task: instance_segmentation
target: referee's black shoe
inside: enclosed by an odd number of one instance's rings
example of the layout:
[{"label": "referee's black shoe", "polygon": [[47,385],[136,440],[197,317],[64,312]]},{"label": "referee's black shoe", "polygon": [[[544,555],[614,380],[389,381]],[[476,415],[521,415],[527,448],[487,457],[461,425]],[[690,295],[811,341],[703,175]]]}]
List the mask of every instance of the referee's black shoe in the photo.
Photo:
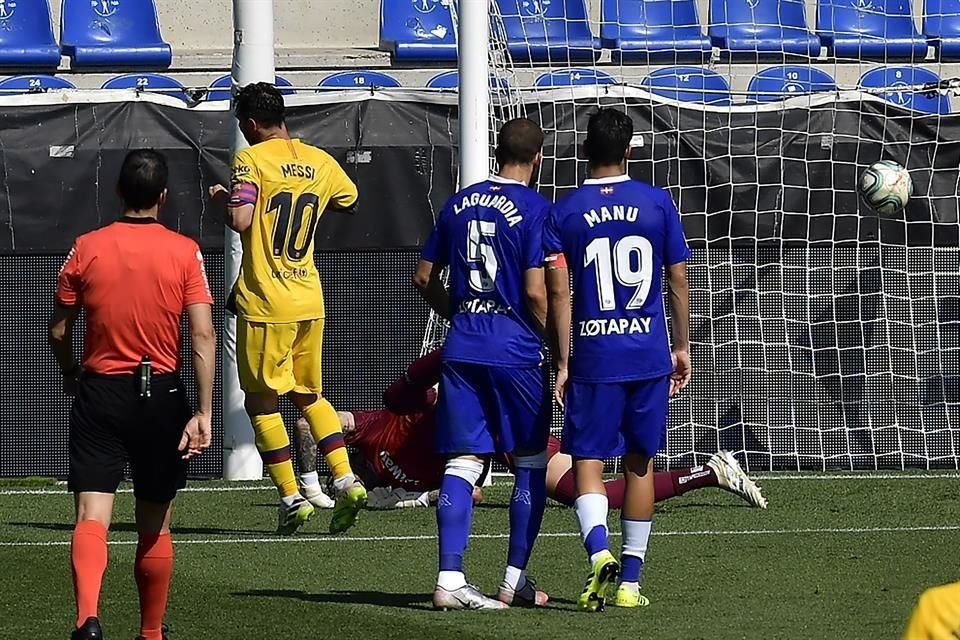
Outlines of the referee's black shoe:
[{"label": "referee's black shoe", "polygon": [[89,617],[80,628],[74,630],[69,640],[103,640],[103,634],[99,620],[95,617]]}]

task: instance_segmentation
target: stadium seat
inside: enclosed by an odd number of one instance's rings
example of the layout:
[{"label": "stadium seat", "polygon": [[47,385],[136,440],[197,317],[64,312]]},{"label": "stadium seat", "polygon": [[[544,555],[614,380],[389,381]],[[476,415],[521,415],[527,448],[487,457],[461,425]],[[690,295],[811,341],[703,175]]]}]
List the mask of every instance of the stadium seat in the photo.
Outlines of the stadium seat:
[{"label": "stadium seat", "polygon": [[[231,97],[230,91],[232,82],[232,77],[229,73],[218,78],[209,86],[209,90],[206,99],[208,101],[229,100]],[[278,75],[276,75],[274,84],[278,87],[291,87],[292,85],[290,81]],[[292,95],[296,92],[291,89],[281,89],[281,93],[285,95]]]},{"label": "stadium seat", "polygon": [[[426,84],[426,88],[437,89],[459,89],[459,74],[457,70],[453,70],[440,73],[431,78]],[[499,87],[505,90],[509,90],[510,86],[506,78],[499,78],[491,74],[489,80],[489,87],[492,89]]]},{"label": "stadium seat", "polygon": [[569,68],[542,74],[535,80],[535,86],[540,87],[570,86],[573,85],[593,85],[616,84],[616,79],[607,73],[594,69],[582,68]]},{"label": "stadium seat", "polygon": [[937,50],[938,57],[942,60],[953,60],[960,59],[960,0],[924,0],[923,32],[928,38],[930,42]]},{"label": "stadium seat", "polygon": [[950,114],[951,108],[949,97],[937,93],[929,97],[922,92],[904,91],[897,91],[896,88],[929,83],[935,83],[940,81],[939,76],[932,71],[921,67],[892,67],[888,66],[874,69],[867,72],[860,78],[859,86],[863,88],[890,88],[894,89],[881,94],[885,99],[902,107],[929,114]]},{"label": "stadium seat", "polygon": [[615,63],[625,62],[701,62],[711,54],[710,40],[703,34],[698,14],[696,0],[603,0],[601,7],[601,41],[604,48],[612,50],[612,58]]},{"label": "stadium seat", "polygon": [[63,0],[61,22],[61,44],[63,53],[71,58],[74,68],[106,67],[165,68],[170,66],[172,56],[171,48],[161,37],[156,7],[153,0]]},{"label": "stadium seat", "polygon": [[659,68],[644,78],[640,85],[650,89],[652,93],[663,97],[686,102],[693,102],[717,105],[731,105],[730,92],[728,81],[713,70],[697,67],[687,67],[680,66]]},{"label": "stadium seat", "polygon": [[793,96],[828,91],[835,91],[837,87],[835,80],[826,72],[813,66],[797,65],[787,65],[767,68],[757,73],[749,82],[747,102],[767,102],[778,101]]},{"label": "stadium seat", "polygon": [[381,0],[380,39],[380,49],[391,52],[395,60],[404,61],[451,61],[457,59],[457,44],[451,12],[454,5],[437,0]]},{"label": "stadium seat", "polygon": [[709,34],[713,44],[732,57],[783,57],[787,55],[814,57],[819,56],[821,48],[821,40],[807,29],[804,0],[710,0]]},{"label": "stadium seat", "polygon": [[909,0],[819,0],[817,16],[817,31],[830,54],[839,58],[862,59],[923,59],[927,53],[928,46],[925,38],[918,33],[912,19]]},{"label": "stadium seat", "polygon": [[49,90],[72,89],[76,88],[72,83],[62,78],[48,75],[19,75],[0,80],[0,96],[15,93],[27,93],[44,92]]},{"label": "stadium seat", "polygon": [[161,74],[145,73],[141,74],[128,74],[115,77],[110,79],[103,84],[101,88],[107,90],[135,89],[146,92],[150,92],[173,97],[186,101],[187,97],[182,84],[175,79]]},{"label": "stadium seat", "polygon": [[16,1],[3,0],[0,4],[0,67],[24,69],[32,68],[41,69],[56,69],[60,63],[60,51],[54,37],[49,4],[46,0],[24,1]]},{"label": "stadium seat", "polygon": [[596,61],[601,52],[600,41],[593,36],[589,25],[585,0],[495,0],[501,17],[510,54],[513,60],[546,61],[558,63]]},{"label": "stadium seat", "polygon": [[374,87],[385,88],[401,87],[399,81],[387,74],[381,72],[371,71],[346,71],[330,75],[322,79],[318,86],[323,87],[348,88],[370,88]]}]

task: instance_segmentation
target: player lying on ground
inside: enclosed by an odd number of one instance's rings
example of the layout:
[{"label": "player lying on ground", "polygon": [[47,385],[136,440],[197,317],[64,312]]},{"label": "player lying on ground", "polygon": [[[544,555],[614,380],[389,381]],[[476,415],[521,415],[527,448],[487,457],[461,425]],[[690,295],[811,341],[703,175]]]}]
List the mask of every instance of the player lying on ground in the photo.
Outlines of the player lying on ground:
[{"label": "player lying on ground", "polygon": [[231,192],[216,184],[210,191],[215,206],[225,210],[228,226],[240,235],[243,251],[239,275],[231,294],[231,308],[237,315],[237,363],[241,389],[245,392],[245,407],[255,431],[255,444],[280,495],[278,533],[291,534],[314,514],[314,507],[300,494],[293,469],[287,432],[278,407],[278,396],[287,395],[306,419],[332,470],[337,499],[330,524],[332,534],[351,528],[366,499],[366,492],[352,472],[336,412],[322,394],[321,357],[325,313],[322,289],[313,257],[315,230],[319,218],[328,207],[351,211],[357,200],[357,189],[337,162],[322,150],[290,137],[286,127],[283,95],[271,84],[257,83],[243,87],[236,96],[235,108],[240,130],[251,146],[237,153],[233,163]]},{"label": "player lying on ground", "polygon": [[[416,360],[383,394],[385,409],[350,412],[338,412],[347,444],[356,450],[351,464],[369,490],[368,509],[388,509],[429,506],[436,503],[444,466],[444,458],[431,452],[435,433],[435,412],[442,357],[439,349]],[[698,489],[713,487],[721,488],[741,497],[752,506],[766,508],[767,502],[758,486],[744,472],[731,453],[723,451],[713,456],[702,466],[654,473],[655,497],[658,502]],[[316,473],[316,449],[306,420],[299,420],[295,432],[302,492],[319,508],[329,508],[333,503],[322,491]],[[550,436],[547,447],[548,455],[546,485],[548,496],[565,505],[572,507],[576,498],[571,456],[560,452],[560,440]],[[604,482],[610,507],[619,510],[623,502],[625,483],[623,476]],[[512,459],[506,455],[500,459],[512,471]],[[483,498],[478,487],[474,492],[475,502]]]}]

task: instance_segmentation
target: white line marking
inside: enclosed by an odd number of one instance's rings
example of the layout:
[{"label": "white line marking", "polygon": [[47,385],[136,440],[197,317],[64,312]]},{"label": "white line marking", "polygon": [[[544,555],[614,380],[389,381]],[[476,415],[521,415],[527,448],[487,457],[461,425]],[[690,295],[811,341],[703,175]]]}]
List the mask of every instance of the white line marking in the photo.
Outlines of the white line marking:
[{"label": "white line marking", "polygon": [[[784,472],[782,473],[766,473],[749,476],[755,480],[771,481],[790,480],[873,480],[877,481],[892,480],[960,479],[960,472],[919,472],[914,474],[875,472],[855,472],[831,474],[809,474]],[[266,484],[246,484],[235,486],[221,486],[213,487],[195,486],[182,489],[179,493],[216,493],[274,491],[274,486]],[[35,489],[24,488],[0,489],[0,496],[33,495],[58,495],[69,496],[64,482],[55,487]],[[505,480],[494,485],[508,485],[511,476],[504,474],[496,477]],[[124,488],[117,491],[120,495],[132,493],[133,489]]]},{"label": "white line marking", "polygon": [[918,480],[941,479],[960,479],[960,473],[941,472],[912,474],[896,473],[853,473],[823,474],[798,474],[786,473],[780,474],[776,473],[753,475],[749,476],[756,480],[886,480]]},{"label": "white line marking", "polygon": [[[803,535],[808,534],[851,534],[960,531],[960,525],[932,525],[928,526],[900,527],[824,528],[789,529],[662,531],[653,531],[651,535],[664,537],[713,536]],[[280,544],[318,542],[333,543],[429,541],[437,540],[437,535],[401,535],[395,536],[342,537],[336,536],[267,537],[195,539],[175,540],[176,545],[270,544]],[[41,547],[68,546],[72,543],[68,540],[56,540],[54,541],[0,541],[0,547]],[[552,538],[580,538],[577,532],[541,532],[539,537]],[[490,540],[507,539],[510,534],[473,534],[471,539]],[[130,546],[138,544],[136,540],[109,541],[110,546]],[[618,537],[621,532],[609,532],[610,537]]]}]

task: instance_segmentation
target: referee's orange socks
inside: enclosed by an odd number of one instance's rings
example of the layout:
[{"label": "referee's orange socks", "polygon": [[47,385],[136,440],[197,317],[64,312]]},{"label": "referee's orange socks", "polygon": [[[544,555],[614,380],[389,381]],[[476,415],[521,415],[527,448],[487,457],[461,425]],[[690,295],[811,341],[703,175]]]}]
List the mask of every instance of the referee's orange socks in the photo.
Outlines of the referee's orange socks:
[{"label": "referee's orange socks", "polygon": [[84,624],[88,617],[98,617],[98,604],[102,581],[107,565],[108,556],[107,537],[107,529],[99,522],[92,520],[82,520],[75,525],[71,546],[71,556],[77,611],[77,628]]},{"label": "referee's orange socks", "polygon": [[139,596],[141,617],[140,636],[146,640],[162,640],[162,624],[166,609],[174,561],[174,550],[170,533],[166,532],[159,534],[139,534],[134,570]]},{"label": "referee's orange socks", "polygon": [[331,470],[334,480],[352,473],[339,418],[331,403],[321,396],[317,401],[307,407],[303,411],[304,416],[309,424],[319,452],[323,454]]},{"label": "referee's orange socks", "polygon": [[284,422],[280,413],[253,416],[251,420],[255,435],[255,443],[270,476],[278,490],[281,498],[290,498],[299,492],[291,459],[290,443]]}]

